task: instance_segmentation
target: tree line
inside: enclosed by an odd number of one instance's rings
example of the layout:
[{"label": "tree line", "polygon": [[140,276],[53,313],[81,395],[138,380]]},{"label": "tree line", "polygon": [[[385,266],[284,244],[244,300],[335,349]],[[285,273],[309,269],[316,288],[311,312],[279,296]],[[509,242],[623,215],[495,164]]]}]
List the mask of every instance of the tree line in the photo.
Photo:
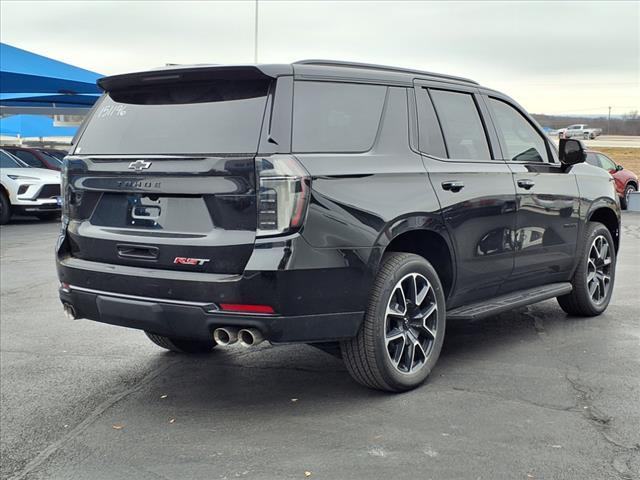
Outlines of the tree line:
[{"label": "tree line", "polygon": [[589,117],[536,114],[532,115],[541,126],[556,129],[563,128],[573,124],[586,124],[594,128],[601,128],[603,134],[620,135],[631,135],[640,136],[640,117],[639,112],[635,110],[621,116],[612,117],[609,122],[607,116],[597,117]]}]

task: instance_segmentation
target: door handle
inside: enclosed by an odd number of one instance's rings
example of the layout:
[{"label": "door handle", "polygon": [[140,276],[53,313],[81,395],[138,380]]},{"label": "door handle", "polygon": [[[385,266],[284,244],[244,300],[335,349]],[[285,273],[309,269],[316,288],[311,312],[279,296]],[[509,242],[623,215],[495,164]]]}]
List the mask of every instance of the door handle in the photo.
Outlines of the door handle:
[{"label": "door handle", "polygon": [[143,245],[121,244],[116,245],[117,251],[119,257],[128,258],[140,259],[147,260],[157,260],[159,252],[159,248],[157,247]]},{"label": "door handle", "polygon": [[453,192],[459,192],[463,187],[464,189],[464,183],[461,181],[446,181],[441,183],[442,188],[445,190]]},{"label": "door handle", "polygon": [[531,189],[535,184],[536,183],[532,180],[528,179],[522,179],[517,181],[518,186],[527,190]]}]

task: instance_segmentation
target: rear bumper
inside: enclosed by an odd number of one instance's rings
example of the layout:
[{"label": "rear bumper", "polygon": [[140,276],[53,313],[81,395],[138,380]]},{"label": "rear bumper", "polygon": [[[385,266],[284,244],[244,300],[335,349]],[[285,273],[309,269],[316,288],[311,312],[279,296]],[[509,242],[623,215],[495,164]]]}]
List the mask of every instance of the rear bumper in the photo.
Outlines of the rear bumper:
[{"label": "rear bumper", "polygon": [[[60,290],[60,300],[73,306],[77,317],[145,330],[162,335],[186,338],[206,338],[219,326],[255,327],[259,329],[267,340],[274,342],[320,342],[348,338],[356,335],[362,321],[372,279],[372,271],[369,265],[381,253],[375,249],[344,250],[332,249],[314,249],[299,237],[256,244],[245,271],[240,274],[218,274],[110,264],[76,258],[68,254],[64,245],[68,240],[63,233],[59,239],[57,269],[60,282],[70,287]],[[274,309],[275,315],[234,313],[217,310],[217,306],[224,303],[235,304],[268,305]]]},{"label": "rear bumper", "polygon": [[212,304],[128,296],[86,289],[78,289],[71,286],[59,290],[61,302],[73,306],[76,316],[109,324],[139,329],[173,338],[196,339],[210,339],[216,327],[231,326],[241,328],[258,328],[266,339],[274,343],[307,342],[320,342],[333,341],[353,337],[357,333],[363,318],[363,312],[354,312],[291,316],[269,315],[245,315],[215,311]]}]

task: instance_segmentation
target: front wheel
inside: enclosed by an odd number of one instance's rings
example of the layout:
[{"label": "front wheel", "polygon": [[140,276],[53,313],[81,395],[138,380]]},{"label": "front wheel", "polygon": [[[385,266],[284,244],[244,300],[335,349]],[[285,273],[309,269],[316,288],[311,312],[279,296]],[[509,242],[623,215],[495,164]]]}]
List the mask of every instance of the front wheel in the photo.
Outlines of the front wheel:
[{"label": "front wheel", "polygon": [[165,349],[179,353],[199,354],[206,353],[210,353],[216,345],[215,341],[212,339],[208,341],[189,340],[172,338],[155,334],[149,332],[145,332],[148,338],[155,344]]},{"label": "front wheel", "polygon": [[445,335],[446,315],[444,293],[437,273],[428,261],[418,255],[406,253],[390,253],[385,256],[373,286],[362,327],[356,337],[341,343],[342,356],[349,372],[356,381],[371,388],[394,392],[409,390],[418,386],[426,379],[439,357]]},{"label": "front wheel", "polygon": [[596,316],[605,311],[610,301],[614,284],[615,275],[616,255],[613,239],[610,232],[603,224],[596,222],[588,222],[585,234],[586,236],[579,254],[579,263],[572,280],[573,291],[569,294],[557,297],[558,303],[563,310],[571,315],[586,316]]},{"label": "front wheel", "polygon": [[623,209],[627,209],[628,207],[629,197],[632,193],[636,192],[636,190],[635,186],[630,184],[631,185],[627,185],[620,200],[621,208]]}]

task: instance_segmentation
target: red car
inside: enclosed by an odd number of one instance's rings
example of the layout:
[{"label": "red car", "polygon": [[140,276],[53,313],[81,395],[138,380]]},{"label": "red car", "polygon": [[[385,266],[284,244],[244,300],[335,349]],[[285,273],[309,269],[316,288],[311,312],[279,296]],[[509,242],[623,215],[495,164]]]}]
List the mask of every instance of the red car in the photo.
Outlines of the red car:
[{"label": "red car", "polygon": [[623,166],[617,164],[607,156],[600,152],[594,151],[587,151],[587,163],[607,170],[613,177],[615,181],[616,190],[620,198],[621,207],[626,210],[628,196],[632,193],[638,191],[638,184],[639,186],[638,176],[633,172],[624,168]]},{"label": "red car", "polygon": [[60,171],[62,166],[62,161],[54,156],[45,152],[41,149],[24,147],[12,146],[2,146],[7,151],[31,167],[48,169]]}]

